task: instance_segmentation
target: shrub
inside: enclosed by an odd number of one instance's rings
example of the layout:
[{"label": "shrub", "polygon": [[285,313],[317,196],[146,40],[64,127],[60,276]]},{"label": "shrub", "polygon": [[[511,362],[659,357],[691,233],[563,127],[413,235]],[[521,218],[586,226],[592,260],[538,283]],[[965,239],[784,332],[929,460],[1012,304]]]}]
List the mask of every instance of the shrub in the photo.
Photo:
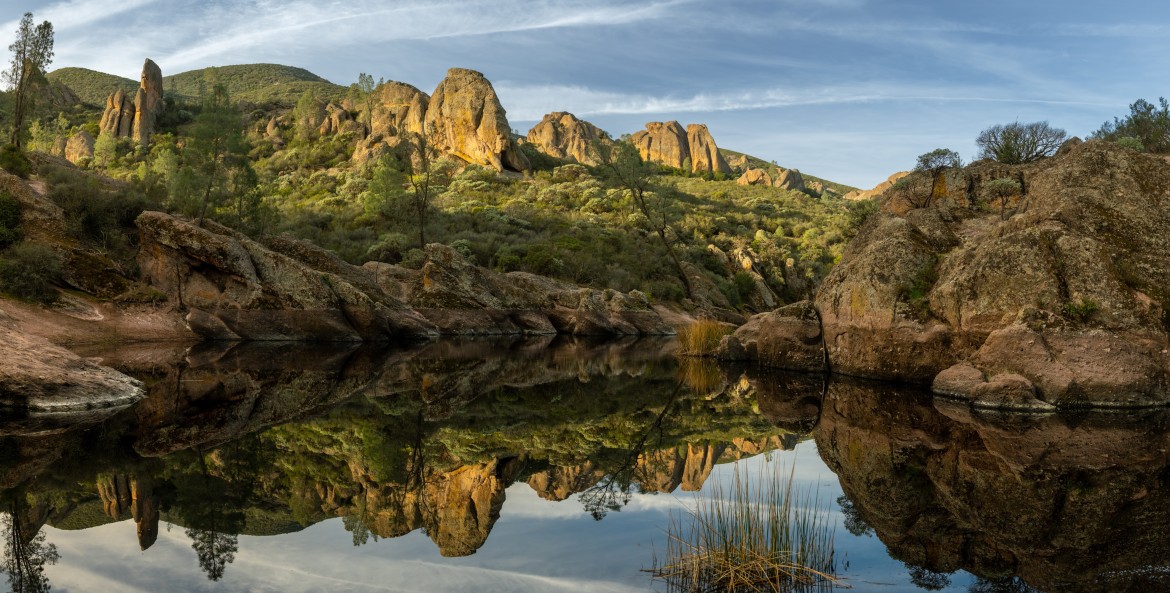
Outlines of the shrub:
[{"label": "shrub", "polygon": [[1092,137],[1115,141],[1125,138],[1134,138],[1145,151],[1156,153],[1170,153],[1170,105],[1165,98],[1159,98],[1158,106],[1141,99],[1130,105],[1130,114],[1123,119],[1116,118],[1111,122],[1105,122],[1098,130],[1093,133]]},{"label": "shrub", "polygon": [[1020,195],[1022,191],[1022,185],[1016,179],[1008,178],[997,178],[986,183],[983,189],[987,200],[990,202],[998,200],[1001,219],[1006,218],[1006,207],[1008,198]]},{"label": "shrub", "polygon": [[5,192],[0,192],[0,249],[3,249],[20,241],[22,235],[20,227],[21,217],[21,205],[14,197]]},{"label": "shrub", "polygon": [[1089,319],[1099,308],[1096,302],[1090,299],[1082,299],[1077,302],[1069,301],[1062,305],[1061,312],[1064,317],[1070,320],[1083,323]]},{"label": "shrub", "polygon": [[1119,145],[1139,152],[1144,152],[1145,148],[1141,140],[1138,138],[1131,136],[1118,137],[1114,142]]},{"label": "shrub", "polygon": [[678,338],[680,343],[679,354],[683,356],[712,356],[718,347],[722,337],[732,333],[733,329],[730,325],[710,319],[701,319],[680,329],[678,333]]},{"label": "shrub", "polygon": [[28,158],[20,148],[12,144],[8,144],[0,148],[0,167],[12,174],[22,178],[28,178],[31,172],[32,166]]},{"label": "shrub", "polygon": [[51,303],[57,299],[57,292],[53,285],[60,277],[62,265],[61,258],[52,250],[42,245],[27,243],[23,243],[9,249],[0,262],[0,289],[15,297],[42,303]]},{"label": "shrub", "polygon": [[976,143],[981,150],[980,157],[992,159],[1005,164],[1020,164],[1032,162],[1053,155],[1067,137],[1065,130],[1051,127],[1047,122],[1036,122],[1025,124],[1014,122],[1006,125],[995,125],[985,129],[977,136]]}]

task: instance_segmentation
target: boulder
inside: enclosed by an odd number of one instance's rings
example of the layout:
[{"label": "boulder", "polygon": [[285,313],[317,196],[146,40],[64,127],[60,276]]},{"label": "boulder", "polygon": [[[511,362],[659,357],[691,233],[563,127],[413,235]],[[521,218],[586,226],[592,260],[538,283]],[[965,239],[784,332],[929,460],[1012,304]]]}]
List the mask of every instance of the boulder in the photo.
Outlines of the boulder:
[{"label": "boulder", "polygon": [[92,159],[94,155],[94,150],[95,140],[86,130],[81,130],[69,138],[64,150],[64,158],[75,164],[80,162],[85,159]]},{"label": "boulder", "polygon": [[527,140],[543,152],[554,157],[592,166],[599,164],[593,146],[597,142],[612,143],[607,134],[592,124],[577,118],[572,113],[562,112],[556,112],[545,115],[541,121],[528,132]]},{"label": "boulder", "polygon": [[[935,384],[937,391],[991,407],[1044,409],[1029,396],[1030,384],[1036,400],[1048,405],[1133,407],[1170,404],[1170,340],[1166,309],[1170,301],[1170,211],[1163,206],[1170,197],[1170,163],[1099,140],[1072,146],[1064,155],[1018,166],[979,162],[953,174],[952,192],[926,209],[909,206],[902,189],[883,196],[883,210],[866,223],[819,289],[814,302],[820,315],[831,368],[836,372],[872,378]],[[1007,219],[978,199],[986,182],[1004,177],[1022,180],[1018,206]],[[898,208],[886,209],[890,201],[898,201]]]},{"label": "boulder", "polygon": [[765,170],[756,168],[752,168],[745,171],[737,180],[737,184],[742,185],[751,185],[774,186],[774,181],[771,175]]},{"label": "boulder", "polygon": [[795,191],[805,191],[805,186],[803,178],[798,169],[787,169],[777,168],[776,172],[777,174],[774,185],[778,188]]},{"label": "boulder", "polygon": [[469,163],[489,166],[498,171],[527,172],[531,166],[514,139],[505,112],[490,82],[480,72],[459,68],[452,68],[434,91],[427,106],[425,124],[432,144],[441,151],[455,156]]},{"label": "boulder", "polygon": [[828,370],[826,364],[827,359],[822,338],[819,315],[811,302],[803,301],[754,316],[732,334],[723,338],[716,354],[718,358],[726,360],[753,360],[772,368],[813,372],[823,372]]},{"label": "boulder", "polygon": [[16,408],[40,412],[74,412],[101,408],[126,406],[142,398],[145,394],[140,382],[118,372],[83,359],[74,354],[47,341],[0,324],[0,371],[0,407]]},{"label": "boulder", "polygon": [[379,85],[375,92],[376,98],[368,118],[370,125],[366,138],[357,144],[352,159],[359,164],[377,159],[390,149],[406,139],[407,134],[417,134],[423,132],[430,97],[415,87],[401,82],[391,81]]},{"label": "boulder", "polygon": [[650,122],[646,124],[646,129],[635,133],[632,137],[632,142],[639,149],[642,159],[676,169],[689,169],[694,165],[690,161],[689,145],[686,131],[676,120],[667,122]]},{"label": "boulder", "polygon": [[691,161],[691,172],[705,174],[721,173],[727,175],[731,174],[731,168],[720,152],[706,125],[702,124],[690,124],[686,127],[688,148]]}]

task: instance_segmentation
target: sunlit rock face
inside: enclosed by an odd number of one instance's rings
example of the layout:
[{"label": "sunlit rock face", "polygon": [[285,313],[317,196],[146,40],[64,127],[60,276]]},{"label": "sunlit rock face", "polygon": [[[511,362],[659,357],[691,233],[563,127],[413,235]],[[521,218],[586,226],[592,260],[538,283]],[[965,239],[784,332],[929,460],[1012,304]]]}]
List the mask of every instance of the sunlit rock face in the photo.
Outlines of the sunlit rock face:
[{"label": "sunlit rock face", "polygon": [[822,457],[838,476],[862,523],[870,525],[896,558],[938,573],[963,569],[988,579],[1016,573],[1031,586],[1044,591],[1145,591],[1165,588],[1165,575],[1149,568],[1161,566],[1170,548],[1170,533],[1149,527],[1167,522],[1170,494],[1162,478],[1170,464],[1166,413],[1161,411],[1125,416],[1104,413],[1067,417],[1055,414],[1037,416],[974,412],[964,403],[868,384],[832,383],[829,388],[815,440]]},{"label": "sunlit rock face", "polygon": [[163,86],[161,70],[151,59],[145,59],[139,88],[134,96],[127,95],[124,90],[118,89],[109,96],[99,126],[101,133],[111,135],[117,138],[131,138],[143,146],[149,143],[150,136],[154,133],[158,118],[163,110]]},{"label": "sunlit rock face", "polygon": [[557,158],[591,166],[599,164],[596,148],[596,143],[612,144],[605,133],[591,123],[579,119],[571,113],[563,112],[555,112],[548,114],[527,133],[527,140],[544,153]]},{"label": "sunlit rock face", "polygon": [[440,151],[454,155],[470,163],[489,166],[498,171],[527,172],[531,166],[514,139],[503,108],[490,82],[479,72],[461,68],[451,68],[430,97],[426,115],[426,124],[431,141]]},{"label": "sunlit rock face", "polygon": [[[1052,406],[1143,407],[1170,403],[1170,341],[1167,305],[1170,301],[1170,211],[1163,206],[1170,193],[1170,162],[1107,142],[1090,141],[1070,147],[1060,155],[1018,167],[983,161],[943,175],[946,181],[932,185],[919,172],[885,191],[880,212],[869,219],[819,288],[814,302],[831,371],[868,378],[934,384],[937,392],[969,400],[978,407],[1034,410]],[[1022,193],[988,202],[988,185],[997,179],[1016,183]]]},{"label": "sunlit rock face", "polygon": [[644,160],[675,169],[679,169],[701,174],[711,174],[715,173],[730,174],[732,170],[720,152],[705,124],[690,124],[685,128],[674,120],[666,122],[648,122],[644,129],[637,132],[632,136],[631,140]]}]

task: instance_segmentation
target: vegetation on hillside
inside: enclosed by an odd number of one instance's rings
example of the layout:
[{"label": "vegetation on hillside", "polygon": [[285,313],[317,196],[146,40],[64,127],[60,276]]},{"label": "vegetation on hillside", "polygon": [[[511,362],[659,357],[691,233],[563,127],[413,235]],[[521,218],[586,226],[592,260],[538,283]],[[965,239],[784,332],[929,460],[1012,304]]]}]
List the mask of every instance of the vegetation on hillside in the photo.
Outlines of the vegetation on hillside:
[{"label": "vegetation on hillside", "polygon": [[182,101],[193,102],[197,101],[217,85],[223,85],[229,95],[237,101],[260,105],[274,103],[291,106],[307,91],[327,100],[341,98],[346,94],[347,87],[336,85],[302,68],[272,64],[247,64],[207,68],[180,73],[164,77],[163,83],[167,93]]},{"label": "vegetation on hillside", "polygon": [[79,67],[66,67],[51,71],[45,76],[50,82],[62,84],[70,88],[80,100],[87,104],[100,107],[105,105],[106,100],[110,94],[120,89],[129,94],[133,94],[139,86],[139,82],[135,80]]}]

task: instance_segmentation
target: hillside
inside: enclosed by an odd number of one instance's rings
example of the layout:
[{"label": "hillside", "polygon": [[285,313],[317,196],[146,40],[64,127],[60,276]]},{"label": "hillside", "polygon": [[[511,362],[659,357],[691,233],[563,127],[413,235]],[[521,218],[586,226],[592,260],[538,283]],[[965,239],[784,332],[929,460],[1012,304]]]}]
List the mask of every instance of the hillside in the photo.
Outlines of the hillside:
[{"label": "hillside", "polygon": [[199,97],[201,88],[208,88],[217,83],[224,84],[234,99],[254,103],[276,102],[293,105],[305,91],[313,91],[322,98],[334,99],[341,97],[347,88],[335,84],[304,69],[274,64],[244,64],[193,70],[164,77],[164,88],[167,93],[173,93],[177,98],[190,100]]},{"label": "hillside", "polygon": [[71,89],[83,102],[100,107],[104,105],[108,96],[120,87],[131,94],[138,88],[139,83],[134,80],[83,68],[73,67],[56,69],[45,76],[50,82],[63,84]]},{"label": "hillside", "polygon": [[[749,168],[754,168],[769,169],[775,166],[771,163],[758,157],[744,153],[724,148],[720,148],[720,153],[730,162],[738,160],[742,158],[746,158]],[[839,195],[843,195],[847,193],[859,189],[850,186],[814,176],[802,171],[801,174],[806,181],[822,183],[825,188],[834,190]]]}]

